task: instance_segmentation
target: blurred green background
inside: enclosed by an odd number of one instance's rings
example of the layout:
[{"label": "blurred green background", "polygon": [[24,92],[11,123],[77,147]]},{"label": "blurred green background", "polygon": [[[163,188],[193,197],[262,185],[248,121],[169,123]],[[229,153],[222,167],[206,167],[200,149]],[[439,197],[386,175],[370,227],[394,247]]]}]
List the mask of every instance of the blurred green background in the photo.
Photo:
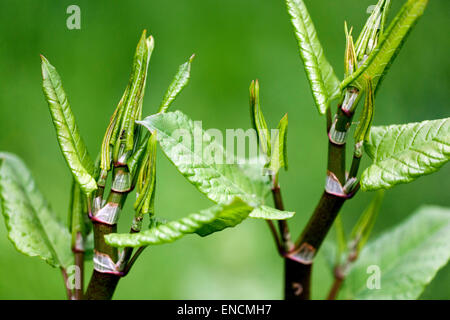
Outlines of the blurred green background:
[{"label": "blurred green background", "polygon": [[[179,65],[195,52],[197,56],[193,64],[191,81],[172,108],[182,110],[196,120],[203,120],[203,128],[248,128],[250,124],[248,106],[248,87],[252,79],[260,78],[262,106],[270,126],[275,126],[284,113],[289,112],[289,171],[280,177],[287,209],[298,212],[290,222],[296,237],[314,208],[324,186],[327,138],[324,132],[324,119],[317,114],[297,50],[297,44],[282,0],[168,0],[138,1],[25,1],[2,0],[0,6],[0,149],[19,154],[31,169],[40,188],[62,220],[66,219],[71,177],[57,144],[48,109],[42,93],[39,54],[44,54],[59,71],[82,134],[92,155],[96,155],[109,119],[127,83],[133,54],[141,32],[145,27],[156,40],[144,104],[144,115],[154,112]],[[278,299],[282,297],[282,265],[265,222],[248,220],[239,226],[204,238],[188,236],[173,244],[152,247],[146,250],[129,275],[119,283],[115,299],[186,299],[245,298]],[[390,124],[448,117],[450,63],[448,58],[450,43],[448,35],[450,0],[431,0],[424,16],[409,38],[386,79],[376,101],[375,124]],[[37,258],[29,258],[18,253],[9,242],[3,221],[0,225],[0,299],[64,299],[65,295],[59,270],[53,269]],[[329,59],[341,78],[343,73],[344,19],[358,32],[367,16],[366,9],[376,0],[308,0],[307,4]],[[437,174],[421,178],[412,184],[399,186],[387,192],[374,235],[400,222],[422,204],[450,205],[450,167],[446,166]],[[160,152],[158,159],[158,183],[156,205],[158,216],[175,219],[212,204],[184,179]],[[425,291],[422,298],[450,299],[450,267],[445,267]],[[360,192],[356,198],[345,205],[342,214],[345,226],[349,230],[372,195]],[[332,277],[320,254],[314,274],[314,298],[324,298]],[[81,30],[68,30],[66,8],[73,3],[81,7]],[[125,210],[121,219],[124,231],[131,218],[131,210]],[[395,0],[390,19],[404,1]]]}]

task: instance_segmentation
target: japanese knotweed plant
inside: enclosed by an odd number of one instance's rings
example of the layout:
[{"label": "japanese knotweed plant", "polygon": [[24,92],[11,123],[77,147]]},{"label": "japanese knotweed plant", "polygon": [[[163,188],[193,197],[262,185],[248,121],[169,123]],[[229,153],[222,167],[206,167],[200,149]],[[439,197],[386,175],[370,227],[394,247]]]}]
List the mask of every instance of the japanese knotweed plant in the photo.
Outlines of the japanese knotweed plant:
[{"label": "japanese knotweed plant", "polygon": [[[172,242],[187,234],[195,233],[203,237],[239,223],[250,215],[260,218],[290,217],[292,213],[279,211],[261,205],[265,190],[265,181],[255,174],[245,173],[243,167],[217,168],[230,175],[223,179],[224,190],[216,190],[215,200],[220,203],[210,208],[193,213],[175,221],[167,221],[156,218],[154,204],[156,181],[156,161],[157,133],[146,130],[147,124],[141,121],[143,100],[148,68],[155,40],[144,31],[138,43],[128,84],[109,122],[97,157],[95,162],[90,156],[78,128],[59,75],[56,70],[45,57],[41,56],[42,66],[43,89],[56,132],[58,143],[73,177],[69,207],[68,227],[61,224],[42,195],[24,162],[15,155],[4,152],[0,152],[0,196],[1,208],[8,231],[9,238],[18,251],[30,256],[38,256],[54,267],[61,268],[69,299],[108,299],[112,297],[118,281],[128,273],[138,257],[147,246]],[[188,83],[193,55],[188,61],[180,66],[155,115],[165,114],[177,96]],[[131,190],[137,191],[134,203],[134,217],[129,228],[129,234],[116,234],[120,213]],[[231,175],[245,185],[245,194],[240,197],[226,196],[224,191],[234,183],[230,179]],[[93,259],[93,271],[87,290],[83,290],[84,263],[86,259]],[[148,228],[143,229],[144,217],[148,217]],[[186,118],[174,118],[174,114],[170,114],[173,119],[187,122]]]},{"label": "japanese knotweed plant", "polygon": [[[154,44],[153,38],[143,33],[136,50],[129,82],[107,128],[96,161],[91,158],[80,134],[56,69],[42,56],[43,87],[55,128],[58,142],[73,178],[67,228],[60,223],[39,191],[27,167],[16,155],[0,152],[0,207],[5,219],[10,239],[19,251],[30,256],[38,256],[53,266],[62,269],[69,299],[111,299],[119,279],[125,276],[146,247],[175,241],[190,233],[204,236],[235,226],[247,218],[266,219],[285,265],[285,299],[310,299],[311,275],[314,258],[336,219],[337,245],[325,247],[336,277],[328,298],[385,299],[416,299],[439,269],[446,264],[450,256],[450,209],[435,207],[423,207],[404,223],[373,241],[367,242],[382,201],[383,191],[401,183],[406,183],[436,171],[448,161],[450,156],[450,118],[399,125],[372,127],[375,97],[383,79],[409,33],[425,10],[428,0],[407,0],[398,14],[388,26],[387,15],[391,0],[379,0],[355,43],[352,36],[353,30],[345,27],[346,44],[343,80],[339,80],[325,56],[306,6],[302,0],[286,0],[315,103],[320,114],[325,115],[328,141],[328,160],[325,189],[313,214],[297,240],[293,239],[287,221],[295,213],[284,209],[279,180],[279,170],[288,168],[287,143],[288,116],[280,120],[277,130],[270,134],[261,109],[258,80],[250,84],[251,120],[262,156],[245,162],[226,150],[217,138],[198,128],[188,116],[179,111],[169,112],[169,107],[189,81],[192,58],[180,67],[156,113],[142,119],[142,106],[148,67]],[[180,173],[216,205],[172,222],[158,218],[154,206],[156,179],[156,152],[158,144]],[[376,191],[373,200],[362,213],[351,234],[346,236],[338,215],[344,203],[360,191]],[[117,222],[127,197],[135,189],[134,217],[127,233],[117,234]],[[368,266],[376,266],[383,271],[383,287],[378,290],[369,290],[366,271]],[[94,259],[94,270],[87,290],[82,289],[85,259]],[[361,173],[357,174],[364,151],[374,162]],[[353,141],[353,156],[348,171],[346,164],[346,146],[348,139]],[[352,140],[348,135],[360,103],[359,117]],[[211,161],[210,153],[220,156],[226,155],[228,161]],[[75,284],[67,279],[72,270],[76,271]],[[267,205],[266,199],[271,192],[275,206]],[[333,116],[331,104],[337,100],[337,108]],[[148,227],[144,227],[144,219],[148,219]]]},{"label": "japanese knotweed plant", "polygon": [[[311,272],[316,255],[345,202],[355,196],[358,191],[377,191],[373,199],[348,237],[344,234],[339,218],[336,229],[338,243],[331,258],[335,279],[328,298],[335,299],[343,285],[342,298],[370,299],[383,298],[388,299],[417,298],[439,269],[446,264],[450,256],[450,210],[436,207],[424,207],[399,227],[367,245],[367,241],[378,213],[384,191],[398,184],[412,182],[421,176],[435,172],[450,159],[450,118],[399,125],[372,127],[375,97],[386,74],[410,32],[426,8],[428,0],[408,0],[393,20],[387,25],[390,0],[378,0],[355,43],[352,28],[345,27],[344,78],[340,81],[325,56],[310,16],[303,0],[286,0],[287,5],[315,103],[320,114],[325,115],[328,152],[325,189],[309,221],[296,241],[292,236],[287,221],[294,213],[284,209],[279,180],[280,168],[287,168],[287,138],[288,118],[286,114],[280,121],[277,130],[270,134],[260,106],[258,81],[252,81],[250,88],[250,102],[251,118],[263,156],[247,165],[243,172],[237,164],[221,164],[205,160],[206,149],[220,155],[222,146],[206,131],[197,132],[193,121],[179,111],[154,114],[140,122],[158,139],[160,147],[181,173],[202,193],[219,205],[224,205],[237,198],[254,208],[248,216],[266,219],[276,243],[277,249],[285,264],[285,299],[309,299],[311,295]],[[158,236],[172,237],[167,227],[163,225],[137,234],[109,234],[105,241],[112,246],[140,247],[160,242]],[[383,271],[383,287],[378,291],[367,285],[367,269],[371,265]],[[374,162],[359,175],[358,173],[364,150]],[[179,139],[179,130],[187,132],[201,144],[203,148],[197,148],[191,142]],[[350,139],[353,145],[353,154],[348,171],[346,163],[346,144]],[[359,118],[352,138],[349,133],[360,104]],[[274,209],[263,202],[269,193],[273,195]],[[171,229],[178,236],[185,232],[183,224]],[[337,110],[332,114],[331,103],[337,101]]]}]

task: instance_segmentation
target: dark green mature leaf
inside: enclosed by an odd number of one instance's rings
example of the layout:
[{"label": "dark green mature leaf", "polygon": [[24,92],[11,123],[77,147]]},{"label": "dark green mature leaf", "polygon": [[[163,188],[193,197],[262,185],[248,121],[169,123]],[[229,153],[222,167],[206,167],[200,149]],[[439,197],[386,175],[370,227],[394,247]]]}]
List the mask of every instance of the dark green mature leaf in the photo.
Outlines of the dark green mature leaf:
[{"label": "dark green mature leaf", "polygon": [[254,208],[248,205],[240,199],[236,199],[227,205],[217,205],[208,209],[200,211],[199,213],[194,213],[178,220],[160,224],[143,232],[132,234],[111,234],[104,237],[108,244],[118,247],[138,247],[148,245],[154,245],[168,243],[175,241],[187,234],[196,233],[201,236],[206,236],[229,227],[233,227],[243,221]]},{"label": "dark green mature leaf", "polygon": [[450,160],[450,118],[399,125],[372,127],[369,137],[365,142],[365,147],[368,154],[373,160],[373,164],[364,171],[361,178],[361,186],[362,190],[369,191],[380,189],[388,189],[399,183],[407,183],[413,181],[421,176],[435,172],[447,162]]},{"label": "dark green mature leaf", "polygon": [[291,17],[291,20],[295,30],[295,34],[298,41],[300,55],[303,60],[306,73],[310,83],[314,99],[316,103],[319,113],[324,114],[329,106],[331,101],[339,95],[339,81],[334,72],[332,67],[327,60],[325,56],[313,23],[305,5],[302,0],[286,0],[288,11]]},{"label": "dark green mature leaf", "polygon": [[237,159],[231,153],[226,153],[222,145],[212,136],[195,125],[193,121],[180,111],[161,113],[147,117],[139,123],[152,132],[157,131],[157,137],[162,149],[177,168],[196,188],[214,202],[222,204],[228,203],[236,197],[255,207],[263,205],[266,196],[270,190],[270,185],[267,178],[264,174],[261,162],[255,161],[251,164],[239,164]]},{"label": "dark green mature leaf", "polygon": [[163,113],[167,111],[172,103],[183,89],[189,82],[190,76],[191,65],[195,55],[192,55],[187,62],[180,66],[178,71],[168,89],[159,108],[158,112]]},{"label": "dark green mature leaf", "polygon": [[393,61],[396,57],[408,35],[414,26],[418,19],[423,13],[429,0],[409,0],[402,8],[388,28],[384,33],[377,46],[362,65],[350,76],[345,79],[341,85],[341,90],[350,85],[363,89],[365,84],[365,77],[372,77],[374,90],[375,92],[380,81],[389,68]]},{"label": "dark green mature leaf", "polygon": [[45,57],[41,56],[42,64],[43,90],[50,109],[60,148],[69,167],[75,179],[86,194],[89,194],[97,188],[96,182],[92,176],[94,169],[94,164],[88,153],[87,149],[81,137],[66,95],[62,86],[61,79],[55,68],[51,65]]},{"label": "dark green mature leaf", "polygon": [[59,222],[38,189],[28,169],[22,161],[15,155],[8,153],[0,152],[0,206],[8,232],[8,237],[18,251],[26,255],[33,256],[38,256],[54,267],[66,267],[72,264],[71,237],[66,227]]},{"label": "dark green mature leaf", "polygon": [[[450,258],[450,209],[433,206],[423,206],[413,216],[392,230],[385,233],[377,239],[367,245],[362,251],[359,258],[352,267],[342,290],[340,297],[346,299],[417,299],[425,287],[434,277],[439,269],[446,265]],[[376,266],[381,272],[380,289],[369,289],[367,283],[370,276],[370,266]]]}]

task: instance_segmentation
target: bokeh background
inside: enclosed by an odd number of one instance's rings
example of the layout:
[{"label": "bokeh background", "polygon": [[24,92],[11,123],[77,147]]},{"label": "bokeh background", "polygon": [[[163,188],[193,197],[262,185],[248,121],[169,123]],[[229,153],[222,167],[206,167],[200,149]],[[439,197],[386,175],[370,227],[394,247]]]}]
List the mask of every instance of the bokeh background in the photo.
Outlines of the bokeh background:
[{"label": "bokeh background", "polygon": [[[1,0],[0,8],[0,149],[16,153],[24,159],[55,212],[65,221],[67,211],[71,178],[58,146],[41,86],[39,53],[43,53],[59,71],[83,136],[92,156],[96,155],[109,119],[127,83],[133,54],[141,32],[145,27],[155,38],[156,46],[152,57],[143,114],[154,112],[179,65],[196,52],[190,84],[172,106],[203,122],[203,128],[248,128],[250,124],[248,106],[248,87],[252,79],[260,78],[263,110],[270,126],[275,126],[284,113],[289,112],[289,171],[280,176],[286,208],[298,212],[290,222],[295,237],[299,234],[323,190],[326,161],[326,137],[324,133],[324,119],[316,111],[297,50],[297,44],[282,0],[168,0],[138,1],[25,1]],[[239,226],[203,239],[194,235],[168,245],[156,246],[146,250],[130,274],[119,283],[115,299],[184,299],[247,298],[278,299],[282,297],[282,265],[265,222],[248,220]],[[431,0],[424,16],[409,38],[386,79],[376,101],[375,124],[390,124],[448,117],[450,70],[449,54],[450,40],[448,36],[450,0]],[[59,270],[53,269],[37,258],[29,258],[18,253],[9,242],[3,221],[0,225],[0,299],[64,299],[65,295]],[[329,60],[341,78],[343,73],[344,31],[344,19],[359,32],[367,16],[366,9],[376,0],[308,0],[307,3]],[[405,219],[422,204],[450,205],[450,167],[446,166],[437,174],[421,178],[412,184],[399,186],[387,193],[373,236]],[[158,156],[158,182],[156,205],[158,216],[165,218],[176,218],[209,206],[210,202],[185,180],[160,152]],[[450,267],[446,266],[424,292],[422,298],[450,299]],[[356,198],[345,205],[342,215],[346,229],[350,229],[373,195],[360,192]],[[332,276],[320,254],[314,274],[314,298],[324,298]],[[66,8],[73,3],[81,7],[81,30],[68,30]],[[122,215],[123,230],[129,223],[132,212],[128,209]],[[395,0],[390,19],[404,1]]]}]

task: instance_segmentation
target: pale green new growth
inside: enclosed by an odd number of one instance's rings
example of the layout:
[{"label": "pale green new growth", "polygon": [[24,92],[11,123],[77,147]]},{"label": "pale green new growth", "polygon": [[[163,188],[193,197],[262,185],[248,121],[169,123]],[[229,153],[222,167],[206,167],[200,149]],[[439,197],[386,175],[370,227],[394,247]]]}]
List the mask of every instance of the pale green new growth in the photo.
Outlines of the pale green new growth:
[{"label": "pale green new growth", "polygon": [[305,5],[302,0],[286,0],[287,6],[295,32],[299,47],[299,51],[303,61],[306,73],[310,83],[314,99],[319,112],[324,115],[331,101],[340,95],[339,86],[340,82],[336,76],[332,67],[327,60],[325,56],[313,23]]},{"label": "pale green new growth", "polygon": [[380,210],[380,209],[384,195],[384,191],[378,191],[369,205],[364,211],[355,225],[353,229],[350,237],[352,242],[351,244],[352,248],[357,254],[365,245],[370,236],[372,230]]},{"label": "pale green new growth", "polygon": [[0,152],[0,210],[4,216],[9,238],[17,250],[26,255],[31,256],[38,256],[54,267],[67,267],[73,263],[71,247],[71,236],[66,227],[59,222],[41,193],[38,189],[34,180],[25,164],[16,156],[12,154]]},{"label": "pale green new growth", "polygon": [[271,142],[269,130],[266,123],[261,107],[260,103],[259,90],[259,82],[258,80],[252,81],[249,89],[250,93],[250,106],[251,116],[253,127],[256,130],[258,139],[259,145],[264,155],[270,158],[271,154]]},{"label": "pale green new growth", "polygon": [[42,64],[43,89],[50,111],[60,147],[66,161],[75,179],[79,184],[84,192],[88,194],[97,189],[96,182],[92,176],[94,168],[94,164],[88,153],[87,149],[81,137],[66,95],[62,86],[61,79],[55,68],[51,65],[45,57],[41,56]]},{"label": "pale green new growth", "polygon": [[377,46],[372,52],[364,63],[351,75],[344,80],[341,85],[341,90],[350,85],[357,87],[362,90],[365,85],[365,77],[372,78],[374,91],[376,91],[379,84],[400,50],[405,40],[419,18],[423,13],[429,0],[408,0],[401,10],[384,33]]},{"label": "pale green new growth", "polygon": [[287,140],[288,120],[288,116],[287,114],[280,120],[275,136],[272,137],[272,152],[270,158],[269,168],[272,173],[276,177],[275,180],[278,181],[278,175],[279,171],[283,166],[287,170],[288,165],[287,150]]}]

